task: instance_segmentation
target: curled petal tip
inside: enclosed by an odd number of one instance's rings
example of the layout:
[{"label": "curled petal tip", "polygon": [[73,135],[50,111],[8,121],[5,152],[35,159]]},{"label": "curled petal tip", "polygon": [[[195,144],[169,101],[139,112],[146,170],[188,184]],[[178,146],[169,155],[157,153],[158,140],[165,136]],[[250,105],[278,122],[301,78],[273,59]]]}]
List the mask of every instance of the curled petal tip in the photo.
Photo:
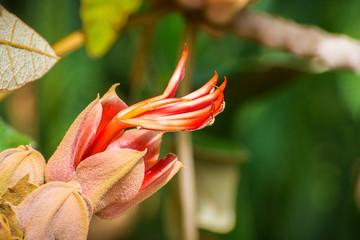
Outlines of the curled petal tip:
[{"label": "curled petal tip", "polygon": [[226,86],[227,82],[227,78],[225,77],[224,77],[224,81],[223,82],[219,87],[219,89],[223,92]]},{"label": "curled petal tip", "polygon": [[215,70],[214,75],[211,79],[212,80],[216,80],[215,83],[216,83],[218,78],[218,74]]},{"label": "curled petal tip", "polygon": [[113,84],[111,88],[115,88],[120,85],[120,83],[117,83]]},{"label": "curled petal tip", "polygon": [[113,84],[111,87],[101,99],[105,99],[111,95],[116,93],[116,87],[120,85],[119,83],[115,83],[117,84]]},{"label": "curled petal tip", "polygon": [[115,92],[116,86],[117,88],[120,84],[121,83],[116,83],[112,85],[110,89],[110,90],[114,90]]}]

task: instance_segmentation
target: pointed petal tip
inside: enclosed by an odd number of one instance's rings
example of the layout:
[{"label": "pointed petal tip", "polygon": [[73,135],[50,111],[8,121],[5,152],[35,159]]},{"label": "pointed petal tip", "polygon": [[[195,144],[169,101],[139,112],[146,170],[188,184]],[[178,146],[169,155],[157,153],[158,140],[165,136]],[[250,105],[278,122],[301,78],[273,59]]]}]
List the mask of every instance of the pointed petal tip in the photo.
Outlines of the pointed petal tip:
[{"label": "pointed petal tip", "polygon": [[118,87],[120,84],[121,83],[116,83],[111,86],[109,92],[111,90],[115,90],[117,86]]},{"label": "pointed petal tip", "polygon": [[[116,87],[120,85],[119,83],[115,83],[117,84],[113,84],[110,88],[104,95],[105,96],[101,97],[101,99],[105,99],[109,97],[114,94],[116,94]],[[98,96],[99,98],[99,93]]]},{"label": "pointed petal tip", "polygon": [[182,64],[182,61],[184,65],[185,64],[188,54],[188,49],[186,43],[184,46],[184,50],[183,50],[181,58],[179,62],[180,63],[181,62]]},{"label": "pointed petal tip", "polygon": [[227,84],[227,79],[228,78],[224,77],[224,81],[223,82],[219,87],[219,89],[223,92]]},{"label": "pointed petal tip", "polygon": [[214,75],[210,80],[210,81],[214,81],[216,83],[218,79],[218,75],[217,71],[214,71]]}]

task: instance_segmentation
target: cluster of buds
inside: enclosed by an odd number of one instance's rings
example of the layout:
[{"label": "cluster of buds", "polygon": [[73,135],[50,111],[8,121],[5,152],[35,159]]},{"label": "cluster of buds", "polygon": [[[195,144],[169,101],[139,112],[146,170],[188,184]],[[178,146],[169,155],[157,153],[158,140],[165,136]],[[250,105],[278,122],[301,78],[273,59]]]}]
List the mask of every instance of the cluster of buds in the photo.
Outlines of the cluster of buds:
[{"label": "cluster of buds", "polygon": [[[182,165],[175,155],[170,153],[159,160],[161,140],[163,132],[172,131],[186,131],[200,129],[213,123],[214,117],[224,109],[224,91],[226,80],[217,88],[217,74],[201,88],[181,98],[173,98],[179,83],[183,76],[187,52],[186,47],[166,89],[162,95],[128,106],[116,95],[115,85],[101,98],[97,98],[85,108],[70,127],[56,150],[45,166],[45,161],[39,153],[29,147],[20,147],[16,150],[8,150],[0,154],[0,174],[3,205],[8,203],[17,219],[9,224],[11,234],[23,235],[25,239],[86,239],[90,219],[93,214],[106,219],[118,217],[157,191],[172,178]],[[6,190],[17,187],[27,188],[26,197],[17,203],[11,202]],[[2,215],[9,217],[9,212]]]}]

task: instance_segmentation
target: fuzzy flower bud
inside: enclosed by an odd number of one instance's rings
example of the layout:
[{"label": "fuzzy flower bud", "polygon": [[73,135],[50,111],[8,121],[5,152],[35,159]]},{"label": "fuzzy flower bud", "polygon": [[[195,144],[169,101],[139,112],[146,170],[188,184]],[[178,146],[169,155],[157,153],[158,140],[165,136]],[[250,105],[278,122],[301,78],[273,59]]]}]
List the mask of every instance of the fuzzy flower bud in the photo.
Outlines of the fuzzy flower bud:
[{"label": "fuzzy flower bud", "polygon": [[28,174],[29,176],[28,182],[33,184],[39,186],[44,183],[45,160],[41,154],[29,145],[25,146],[22,145],[18,147],[5,150],[0,153],[0,194],[4,192],[7,188],[12,187],[21,179]]},{"label": "fuzzy flower bud", "polygon": [[43,185],[34,191],[19,205],[15,209],[19,222],[19,228],[24,234],[24,240],[41,239],[68,239],[77,240],[86,239],[88,231],[89,222],[92,215],[92,207],[89,200],[82,195],[80,185],[75,182],[64,183],[62,182],[52,182]]}]

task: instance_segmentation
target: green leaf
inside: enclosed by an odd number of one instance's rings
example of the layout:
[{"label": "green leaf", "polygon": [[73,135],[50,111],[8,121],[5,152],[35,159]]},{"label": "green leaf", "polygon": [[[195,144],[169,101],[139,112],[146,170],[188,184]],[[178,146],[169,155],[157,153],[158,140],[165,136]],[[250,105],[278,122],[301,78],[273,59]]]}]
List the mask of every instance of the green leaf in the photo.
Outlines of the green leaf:
[{"label": "green leaf", "polygon": [[141,4],[142,0],[81,0],[81,6],[80,13],[83,24],[83,29],[86,36],[86,48],[89,55],[93,57],[100,57],[106,53],[116,40],[120,31],[125,24],[129,15],[134,12],[137,11]]},{"label": "green leaf", "polygon": [[0,119],[0,151],[2,151],[9,148],[16,147],[19,145],[27,145],[34,142],[30,137],[24,135],[17,132],[17,131]]}]

